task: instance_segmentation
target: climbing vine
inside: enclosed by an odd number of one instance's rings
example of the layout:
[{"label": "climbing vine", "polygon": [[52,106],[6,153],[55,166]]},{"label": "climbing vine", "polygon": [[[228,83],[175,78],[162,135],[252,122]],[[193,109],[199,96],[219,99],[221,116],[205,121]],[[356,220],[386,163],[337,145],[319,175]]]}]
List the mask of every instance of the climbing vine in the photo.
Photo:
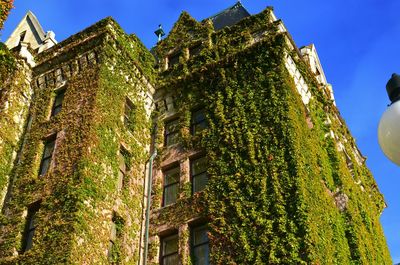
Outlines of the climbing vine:
[{"label": "climbing vine", "polygon": [[0,0],[0,31],[3,27],[3,25],[8,16],[10,11],[13,6],[13,0]]},{"label": "climbing vine", "polygon": [[[182,146],[185,150],[202,149],[206,151],[209,164],[209,180],[206,190],[198,197],[181,199],[172,207],[161,209],[152,222],[156,225],[165,224],[176,227],[193,218],[193,209],[199,209],[198,216],[209,217],[211,256],[213,264],[392,264],[379,221],[379,216],[384,206],[384,199],[377,189],[373,178],[359,157],[354,141],[333,103],[326,94],[325,88],[319,85],[306,63],[302,61],[296,53],[291,53],[286,35],[277,33],[277,23],[271,23],[268,9],[262,13],[243,20],[235,26],[210,34],[199,55],[191,57],[180,56],[180,63],[169,68],[161,74],[159,83],[166,96],[173,94],[179,118],[180,135]],[[181,26],[191,19],[184,15],[183,19],[177,22],[175,29],[179,28],[179,34],[173,34],[158,46],[158,58],[164,58],[174,46],[170,43],[184,43],[183,51],[195,43],[197,38],[190,38],[191,26]],[[291,54],[307,83],[313,96],[307,108],[302,102],[294,83],[285,66],[286,54]],[[192,136],[189,132],[191,111],[198,105],[206,107],[208,127],[200,136]],[[249,46],[254,36],[269,36]],[[162,147],[160,161],[167,152]],[[180,42],[181,37],[192,41]]]},{"label": "climbing vine", "polygon": [[[183,152],[203,151],[208,159],[208,183],[205,190],[192,195],[191,183],[179,183],[179,198],[175,204],[162,208],[157,203],[162,200],[162,179],[154,179],[152,195],[151,237],[148,260],[156,265],[160,245],[157,235],[164,226],[178,232],[180,248],[185,248],[179,253],[182,264],[191,265],[187,243],[190,239],[188,221],[208,222],[212,264],[392,264],[378,217],[384,208],[384,200],[355,145],[351,135],[333,103],[297,53],[290,48],[291,42],[285,33],[279,31],[278,22],[272,22],[270,8],[257,15],[244,19],[234,26],[215,32],[210,21],[197,22],[186,13],[182,15],[168,38],[159,43],[153,51],[157,58],[160,72],[156,73],[153,57],[135,36],[126,35],[112,19],[108,18],[62,42],[37,56],[32,81],[35,97],[29,111],[32,121],[21,144],[15,143],[5,154],[9,156],[21,146],[18,165],[12,173],[9,165],[4,172],[12,177],[12,196],[0,218],[0,248],[1,264],[103,264],[109,262],[137,264],[140,250],[139,244],[143,203],[143,177],[153,132],[158,153],[154,168],[160,172],[163,160],[169,157],[170,149],[163,147],[163,113],[159,109],[153,112],[154,125],[148,116],[149,102],[146,96],[156,83],[159,98],[173,95],[178,117],[179,152]],[[40,206],[32,249],[24,253],[21,249],[27,207],[39,200]],[[291,55],[314,96],[305,107],[285,65],[286,55]],[[0,46],[1,78],[10,83],[18,66],[13,54]],[[46,139],[57,136],[54,158],[48,172],[40,177],[38,173]],[[196,135],[190,133],[191,112],[198,107],[204,108],[208,127]],[[55,96],[60,89],[66,89],[61,112],[54,116],[50,114]],[[55,75],[58,69],[69,69],[69,75],[58,81]],[[122,186],[118,186],[121,170],[120,152],[126,170]],[[179,57],[176,64],[170,63],[177,53]],[[0,185],[7,183],[1,174]],[[126,112],[127,97],[130,111]],[[114,239],[113,226],[117,232]]]},{"label": "climbing vine", "polygon": [[[68,40],[40,54],[36,59],[39,64],[33,75],[35,95],[30,111],[32,119],[31,128],[27,131],[19,165],[12,176],[14,180],[12,199],[7,203],[5,214],[1,217],[0,254],[0,264],[77,264],[90,263],[103,264],[113,260],[130,264],[137,263],[141,222],[141,215],[143,192],[142,179],[145,161],[148,155],[147,147],[150,140],[150,121],[145,109],[146,97],[150,84],[148,80],[154,80],[152,74],[154,70],[152,56],[136,38],[125,34],[113,20],[108,18],[87,29]],[[24,212],[30,204],[39,200],[41,201],[35,220],[36,226],[32,249],[23,253],[21,247],[25,222]],[[45,142],[50,137],[57,137],[51,166],[46,174],[42,176],[38,175]],[[61,111],[56,115],[50,115],[56,93],[65,88]],[[120,153],[124,156],[125,175],[119,187]],[[112,223],[117,221],[117,232],[113,247],[109,246],[112,235]],[[53,79],[57,69],[70,69],[64,73],[63,80]],[[126,97],[130,99],[132,107],[130,112],[125,112]],[[65,54],[61,60],[53,55],[58,53]],[[124,122],[124,114],[129,121],[129,125]],[[44,79],[46,85],[39,81]]]}]

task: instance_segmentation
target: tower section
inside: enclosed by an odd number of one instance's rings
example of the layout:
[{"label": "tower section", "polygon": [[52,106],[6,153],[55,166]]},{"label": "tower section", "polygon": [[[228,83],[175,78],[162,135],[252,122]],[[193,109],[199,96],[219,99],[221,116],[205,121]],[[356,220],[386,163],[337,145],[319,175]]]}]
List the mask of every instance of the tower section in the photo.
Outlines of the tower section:
[{"label": "tower section", "polygon": [[14,166],[11,177],[10,195],[5,204],[1,219],[0,253],[2,264],[75,264],[136,263],[139,255],[139,243],[141,224],[144,166],[150,146],[150,117],[154,79],[153,72],[153,57],[135,36],[126,35],[112,19],[108,18],[58,44],[34,55],[35,64],[32,70],[32,86],[34,95],[29,113],[30,119],[25,135],[18,164]]},{"label": "tower section", "polygon": [[167,38],[160,42],[155,49],[158,60],[160,78],[155,96],[158,133],[156,145],[159,150],[154,170],[149,261],[155,264],[217,264],[392,264],[379,220],[385,202],[354,141],[335,105],[331,86],[327,83],[313,45],[298,49],[282,22],[276,18],[271,8],[253,16],[246,16],[239,2],[235,6],[199,23],[184,12]]}]

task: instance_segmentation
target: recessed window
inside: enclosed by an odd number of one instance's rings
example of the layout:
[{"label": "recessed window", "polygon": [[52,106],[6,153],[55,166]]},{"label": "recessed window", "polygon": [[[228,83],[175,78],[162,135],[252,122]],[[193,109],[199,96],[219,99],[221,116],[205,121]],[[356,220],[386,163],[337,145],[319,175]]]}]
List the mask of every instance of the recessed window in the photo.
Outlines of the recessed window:
[{"label": "recessed window", "polygon": [[177,52],[179,53],[174,54],[168,58],[168,67],[170,68],[179,63],[179,59],[181,55],[181,52]]},{"label": "recessed window", "polygon": [[28,214],[26,220],[25,229],[23,238],[21,252],[25,252],[32,248],[33,244],[33,239],[37,225],[37,213],[39,210],[40,206],[40,202],[37,202],[28,207]]},{"label": "recessed window", "polygon": [[119,153],[119,171],[117,187],[118,190],[122,190],[124,187],[126,181],[127,173],[129,169],[128,163],[129,155],[128,151],[127,151],[122,147],[121,146]]},{"label": "recessed window", "polygon": [[125,125],[128,129],[132,127],[133,123],[134,107],[133,103],[132,102],[129,98],[126,98],[125,104],[124,115],[124,123]]},{"label": "recessed window", "polygon": [[25,38],[26,34],[26,31],[22,31],[24,32],[20,33],[19,46],[21,43],[22,42],[23,42]]},{"label": "recessed window", "polygon": [[166,206],[175,203],[178,197],[179,185],[180,174],[180,170],[179,166],[178,166],[164,172],[163,187],[163,206]]},{"label": "recessed window", "polygon": [[199,132],[206,128],[207,128],[207,124],[205,116],[205,112],[204,109],[198,109],[200,110],[193,111],[192,114],[191,125],[191,129],[192,135],[194,135]]},{"label": "recessed window", "polygon": [[165,125],[165,144],[166,146],[170,146],[174,144],[178,143],[178,129],[179,121],[178,119],[174,119],[174,120],[166,122]]},{"label": "recessed window", "polygon": [[204,190],[208,182],[207,167],[208,163],[206,157],[202,157],[191,161],[191,168],[190,168],[192,184],[192,192],[193,194],[200,191]]},{"label": "recessed window", "polygon": [[55,72],[51,72],[49,73],[45,76],[46,80],[47,87],[54,87],[55,82],[54,73]]},{"label": "recessed window", "polygon": [[200,44],[202,43],[198,44],[194,46],[193,46],[189,49],[189,53],[191,57],[200,54],[200,53],[202,49],[202,45]]},{"label": "recessed window", "polygon": [[118,216],[114,213],[113,216],[111,226],[111,232],[109,244],[108,255],[108,259],[111,265],[112,264],[121,264],[121,255],[120,242],[122,238],[123,232],[123,228],[124,222],[122,218]]},{"label": "recessed window", "polygon": [[46,174],[50,166],[52,159],[52,157],[54,150],[56,139],[56,135],[54,135],[44,142],[44,150],[40,165],[39,175],[42,176]]},{"label": "recessed window", "polygon": [[207,233],[208,231],[206,224],[202,226],[193,228],[192,230],[191,237],[191,244],[192,264],[195,265],[208,265],[210,264],[209,257],[209,241]]},{"label": "recessed window", "polygon": [[64,79],[63,75],[62,68],[60,68],[56,70],[55,73],[55,79],[57,83],[63,82],[61,81]]},{"label": "recessed window", "polygon": [[176,234],[171,236],[163,238],[161,243],[161,247],[160,264],[163,265],[175,265],[179,264],[178,247],[178,234]]},{"label": "recessed window", "polygon": [[65,93],[65,89],[59,90],[56,94],[53,105],[52,110],[51,116],[55,116],[56,115],[61,111]]}]

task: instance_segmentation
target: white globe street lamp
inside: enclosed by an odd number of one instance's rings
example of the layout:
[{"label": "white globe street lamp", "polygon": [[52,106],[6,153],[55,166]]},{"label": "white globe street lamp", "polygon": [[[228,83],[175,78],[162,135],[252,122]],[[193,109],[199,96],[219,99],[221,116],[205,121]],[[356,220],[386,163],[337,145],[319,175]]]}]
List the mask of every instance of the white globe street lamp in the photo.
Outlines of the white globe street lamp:
[{"label": "white globe street lamp", "polygon": [[387,157],[393,162],[398,165],[400,165],[400,76],[394,73],[391,78],[386,85],[386,89],[391,103],[387,109],[382,116],[378,128],[378,138],[379,144],[382,150]]}]

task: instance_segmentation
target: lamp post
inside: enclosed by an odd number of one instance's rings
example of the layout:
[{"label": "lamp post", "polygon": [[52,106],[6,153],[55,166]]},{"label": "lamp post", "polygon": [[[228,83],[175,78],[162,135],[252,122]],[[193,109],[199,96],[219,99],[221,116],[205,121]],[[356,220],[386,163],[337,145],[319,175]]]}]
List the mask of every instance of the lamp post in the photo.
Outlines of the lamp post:
[{"label": "lamp post", "polygon": [[400,165],[400,75],[393,74],[391,78],[387,83],[386,88],[389,98],[391,102],[387,109],[382,116],[378,128],[378,138],[379,144],[382,150],[387,157],[393,162],[398,165]]}]

